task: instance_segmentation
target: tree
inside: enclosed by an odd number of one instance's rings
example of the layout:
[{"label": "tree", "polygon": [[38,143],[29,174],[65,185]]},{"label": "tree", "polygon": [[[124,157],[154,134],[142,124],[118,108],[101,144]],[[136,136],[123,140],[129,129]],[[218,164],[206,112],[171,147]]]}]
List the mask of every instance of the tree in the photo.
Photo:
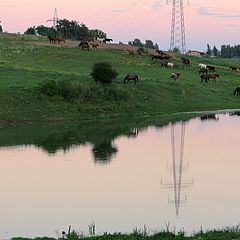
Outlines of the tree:
[{"label": "tree", "polygon": [[178,54],[182,52],[178,49],[180,48],[174,47],[176,48],[173,48],[172,52],[173,50],[173,52]]},{"label": "tree", "polygon": [[154,44],[152,40],[145,40],[144,48],[145,47],[146,48],[155,49]]},{"label": "tree", "polygon": [[91,36],[93,39],[100,38],[107,38],[107,34],[100,30],[96,29],[93,29],[89,31]]},{"label": "tree", "polygon": [[95,81],[100,83],[103,85],[107,85],[111,84],[113,79],[115,79],[118,75],[118,74],[112,67],[109,63],[104,62],[100,62],[95,64],[94,64],[91,75]]},{"label": "tree", "polygon": [[207,44],[207,50],[206,55],[210,57],[212,56],[212,52],[211,48],[209,44]]},{"label": "tree", "polygon": [[138,47],[143,47],[143,44],[140,39],[136,38],[131,42],[130,40],[128,43],[128,45],[130,45]]},{"label": "tree", "polygon": [[30,27],[23,33],[25,34],[32,35],[36,35],[36,31],[35,27]]},{"label": "tree", "polygon": [[219,57],[219,52],[216,46],[214,45],[212,52],[213,56],[217,57],[218,55]]},{"label": "tree", "polygon": [[3,31],[3,29],[1,25],[0,26],[0,33],[4,32]]},{"label": "tree", "polygon": [[154,49],[159,50],[159,46],[156,42],[154,45]]},{"label": "tree", "polygon": [[37,27],[36,30],[39,35],[43,36],[47,36],[56,37],[57,35],[57,31],[53,28],[51,26],[51,28],[41,25]]}]

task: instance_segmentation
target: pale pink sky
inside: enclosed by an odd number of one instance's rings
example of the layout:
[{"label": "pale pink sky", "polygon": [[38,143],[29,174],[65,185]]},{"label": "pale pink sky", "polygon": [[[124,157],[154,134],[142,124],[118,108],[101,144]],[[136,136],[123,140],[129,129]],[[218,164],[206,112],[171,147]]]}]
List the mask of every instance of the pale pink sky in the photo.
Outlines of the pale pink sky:
[{"label": "pale pink sky", "polygon": [[[84,23],[91,28],[98,28],[107,32],[109,37],[113,38],[116,42],[121,41],[126,42],[135,38],[146,39],[151,39],[159,44],[162,49],[167,49],[169,46],[169,41],[171,17],[171,4],[166,5],[164,0],[107,0],[101,1],[97,0],[43,0],[39,1],[29,0],[1,0],[0,5],[0,17],[4,30],[11,32],[24,32],[28,26],[47,24],[46,20],[53,16],[54,8],[58,8],[59,17],[78,21]],[[187,43],[189,49],[199,49],[204,50],[207,43],[219,46],[222,44],[239,44],[240,26],[240,0],[190,0],[190,6],[186,5],[185,11]]]}]

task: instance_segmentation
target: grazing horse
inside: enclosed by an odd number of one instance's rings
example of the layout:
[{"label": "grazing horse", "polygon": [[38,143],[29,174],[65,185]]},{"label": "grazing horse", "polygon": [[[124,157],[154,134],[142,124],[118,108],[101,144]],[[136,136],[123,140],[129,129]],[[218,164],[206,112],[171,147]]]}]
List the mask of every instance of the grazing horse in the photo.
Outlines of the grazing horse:
[{"label": "grazing horse", "polygon": [[55,38],[50,36],[46,37],[49,39],[50,44],[55,43]]},{"label": "grazing horse", "polygon": [[190,66],[190,60],[183,57],[181,58],[183,65]]},{"label": "grazing horse", "polygon": [[236,71],[240,70],[238,67],[228,67],[230,68],[232,72],[238,72]]},{"label": "grazing horse", "polygon": [[208,69],[206,68],[207,69],[203,68],[199,70],[199,74],[208,74]]},{"label": "grazing horse", "polygon": [[168,62],[167,65],[168,68],[174,68],[174,63]]},{"label": "grazing horse", "polygon": [[135,54],[136,53],[132,50],[127,49],[126,51],[129,55],[130,56],[134,56]]},{"label": "grazing horse", "polygon": [[99,46],[99,44],[91,43],[90,44],[92,48],[93,49],[97,49]]},{"label": "grazing horse", "polygon": [[159,55],[163,55],[164,53],[164,52],[160,50],[156,50],[155,52]]},{"label": "grazing horse", "polygon": [[200,69],[207,69],[207,65],[206,64],[202,64],[202,63],[198,65]]},{"label": "grazing horse", "polygon": [[123,83],[125,84],[127,80],[128,83],[130,83],[130,81],[134,81],[136,85],[136,83],[140,80],[139,79],[138,75],[132,74],[134,75],[128,74],[124,79]]},{"label": "grazing horse", "polygon": [[58,38],[54,38],[54,43],[56,43],[60,44],[61,42],[65,43],[65,38],[61,37],[56,37]]},{"label": "grazing horse", "polygon": [[181,74],[182,73],[172,73],[170,78],[174,79],[176,82],[178,80]]},{"label": "grazing horse", "polygon": [[240,86],[239,86],[234,90],[233,95],[235,95],[240,96]]},{"label": "grazing horse", "polygon": [[208,82],[209,80],[209,75],[205,73],[206,74],[201,74],[200,78],[202,83],[203,82],[205,82],[203,81]]},{"label": "grazing horse", "polygon": [[219,74],[209,74],[208,76],[209,78],[210,79],[208,80],[213,79],[214,82],[216,82],[216,79],[221,77],[220,76]]},{"label": "grazing horse", "polygon": [[211,71],[215,72],[216,68],[213,66],[207,65],[207,69],[210,71]]},{"label": "grazing horse", "polygon": [[81,41],[78,46],[82,48],[82,50],[87,49],[89,51],[90,50],[90,46],[88,42],[86,41]]}]

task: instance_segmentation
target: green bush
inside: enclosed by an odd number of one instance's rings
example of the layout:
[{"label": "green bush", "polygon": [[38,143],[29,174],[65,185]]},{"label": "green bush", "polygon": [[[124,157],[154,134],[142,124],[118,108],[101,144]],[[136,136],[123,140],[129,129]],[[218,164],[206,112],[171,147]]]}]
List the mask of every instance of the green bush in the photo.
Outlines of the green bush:
[{"label": "green bush", "polygon": [[59,88],[58,83],[54,80],[50,80],[48,81],[44,81],[39,87],[39,91],[44,94],[50,97],[51,97],[55,96],[59,94]]},{"label": "green bush", "polygon": [[115,79],[118,75],[118,74],[112,67],[109,63],[104,62],[100,62],[95,64],[94,64],[91,75],[95,81],[100,83],[103,85],[107,85],[111,84],[113,79]]}]

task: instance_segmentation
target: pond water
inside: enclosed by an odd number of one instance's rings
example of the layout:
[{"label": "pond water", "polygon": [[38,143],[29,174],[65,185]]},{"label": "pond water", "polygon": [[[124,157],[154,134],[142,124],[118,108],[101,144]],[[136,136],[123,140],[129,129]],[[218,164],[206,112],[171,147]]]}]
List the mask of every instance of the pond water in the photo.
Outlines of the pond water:
[{"label": "pond water", "polygon": [[63,128],[57,129],[33,127],[5,128],[1,130],[2,134],[0,138],[0,193],[0,239],[16,236],[32,237],[39,236],[58,236],[62,230],[66,230],[70,224],[74,230],[88,232],[88,225],[94,220],[97,233],[110,232],[130,232],[134,227],[143,228],[144,224],[150,229],[161,230],[169,223],[172,228],[183,229],[189,233],[205,229],[236,225],[240,223],[240,159],[239,155],[240,143],[240,122],[239,113],[210,115],[198,117],[188,121],[137,127],[118,125],[117,123],[101,125],[83,125],[71,129]]}]

